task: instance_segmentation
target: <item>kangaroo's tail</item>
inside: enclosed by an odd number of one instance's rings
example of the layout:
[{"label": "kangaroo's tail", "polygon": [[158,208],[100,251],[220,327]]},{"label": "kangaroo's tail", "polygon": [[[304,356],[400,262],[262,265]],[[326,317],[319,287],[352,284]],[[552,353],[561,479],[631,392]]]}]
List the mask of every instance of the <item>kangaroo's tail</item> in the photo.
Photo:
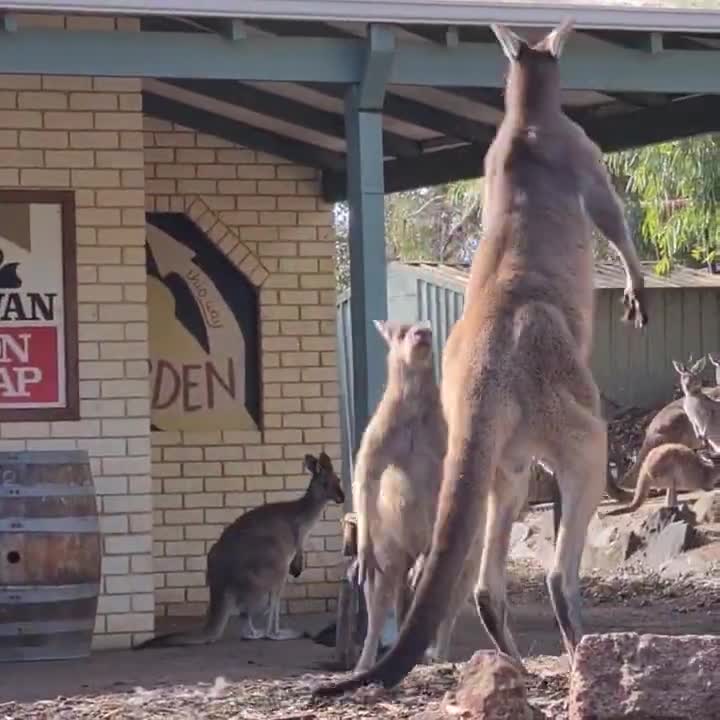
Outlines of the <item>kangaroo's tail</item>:
[{"label": "kangaroo's tail", "polygon": [[152,648],[199,645],[213,643],[221,637],[228,623],[232,610],[230,599],[226,592],[215,592],[211,590],[210,601],[204,625],[202,629],[186,632],[180,632],[158,635],[132,647],[136,650]]},{"label": "kangaroo's tail", "polygon": [[639,481],[640,472],[647,456],[651,450],[658,446],[661,442],[652,442],[645,438],[639,451],[636,460],[625,474],[620,482],[616,485],[608,475],[607,482],[607,491],[610,496],[618,502],[629,503],[633,502],[636,494],[619,486],[628,486],[635,483],[636,488]]},{"label": "kangaroo's tail", "polygon": [[630,504],[604,513],[604,517],[622,515],[634,512],[645,502],[649,490],[653,483],[653,479],[652,474],[647,466],[647,461],[643,460],[639,470],[634,494],[631,498]]}]

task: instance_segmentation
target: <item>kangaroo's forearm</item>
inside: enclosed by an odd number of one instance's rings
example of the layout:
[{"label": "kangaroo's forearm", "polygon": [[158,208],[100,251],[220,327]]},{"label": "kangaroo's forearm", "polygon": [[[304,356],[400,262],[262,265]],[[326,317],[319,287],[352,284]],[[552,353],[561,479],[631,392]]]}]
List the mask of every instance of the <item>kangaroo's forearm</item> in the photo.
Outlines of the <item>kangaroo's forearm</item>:
[{"label": "kangaroo's forearm", "polygon": [[642,271],[639,258],[626,221],[622,204],[612,185],[611,178],[599,156],[584,195],[586,209],[591,219],[598,229],[614,247],[618,253],[623,264],[629,287],[640,288],[644,286]]},{"label": "kangaroo's forearm", "polygon": [[367,547],[370,543],[369,522],[369,516],[371,512],[373,504],[377,502],[377,487],[373,488],[372,485],[365,482],[361,482],[356,485],[353,490],[353,499],[357,520],[357,539],[358,549]]},{"label": "kangaroo's forearm", "polygon": [[626,221],[619,203],[611,189],[605,201],[607,206],[598,213],[598,227],[605,237],[615,248],[619,255],[625,271],[628,285],[635,288],[644,286],[644,282],[639,258]]}]

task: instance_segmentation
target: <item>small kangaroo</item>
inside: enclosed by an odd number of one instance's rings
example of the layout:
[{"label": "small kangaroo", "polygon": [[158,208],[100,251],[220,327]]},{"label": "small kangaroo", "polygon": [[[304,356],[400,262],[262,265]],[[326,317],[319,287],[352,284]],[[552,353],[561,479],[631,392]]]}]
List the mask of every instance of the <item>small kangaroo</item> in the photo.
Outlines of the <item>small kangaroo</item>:
[{"label": "small kangaroo", "polygon": [[473,591],[476,609],[497,650],[523,662],[507,625],[506,566],[512,525],[528,495],[531,462],[534,457],[554,471],[563,501],[553,564],[547,582],[552,604],[571,665],[581,635],[579,568],[589,523],[606,489],[607,431],[601,412],[600,394],[589,367],[593,329],[594,299],[592,221],[619,252],[625,266],[624,320],[643,328],[647,321],[642,270],[616,194],[598,148],[562,110],[559,58],[572,26],[567,20],[533,47],[504,26],[491,26],[510,62],[505,89],[505,114],[485,158],[484,236],[473,258],[462,317],[452,327],[443,354],[442,405],[448,428],[448,442],[432,540],[411,605],[394,646],[367,672],[315,690],[315,695],[333,695],[376,682],[390,688],[400,682],[419,661],[452,606],[454,596],[467,597],[472,587],[462,587],[462,572],[470,558],[481,557]]},{"label": "small kangaroo", "polygon": [[689,368],[674,360],[673,365],[680,378],[681,385],[684,395],[682,401],[683,409],[691,424],[697,439],[703,444],[710,447],[714,453],[720,452],[720,402],[709,397],[703,392],[701,375],[706,365],[706,357],[704,356]]},{"label": "small kangaroo", "polygon": [[[375,325],[388,346],[387,366],[388,380],[383,396],[363,435],[357,456],[353,487],[354,503],[358,521],[357,579],[365,588],[368,624],[362,652],[356,666],[355,671],[367,670],[376,660],[383,623],[394,602],[398,626],[406,613],[410,592],[408,577],[417,559],[430,543],[442,473],[442,463],[446,445],[446,429],[438,389],[433,372],[432,331],[426,323],[404,324],[376,320]],[[443,660],[447,653],[451,626],[446,623],[438,634],[438,644],[433,657]]]},{"label": "small kangaroo", "polygon": [[[134,649],[214,643],[222,636],[233,611],[239,610],[245,617],[244,639],[292,640],[303,635],[299,631],[279,628],[280,599],[289,573],[296,577],[303,571],[303,543],[330,500],[340,504],[345,500],[340,480],[335,473],[331,459],[322,451],[317,459],[311,454],[305,455],[304,466],[312,475],[308,488],[302,497],[291,501],[269,503],[249,510],[225,528],[208,553],[206,579],[210,594],[204,627],[200,630],[156,636],[138,645]],[[252,626],[252,614],[267,609],[267,625],[263,633]]]},{"label": "small kangaroo", "polygon": [[666,443],[652,449],[647,455],[639,471],[637,483],[633,499],[630,505],[607,512],[603,516],[615,516],[630,513],[636,510],[644,503],[651,488],[667,489],[665,506],[672,507],[677,505],[677,491],[712,490],[720,478],[720,467],[703,460],[698,453],[682,444],[676,443]]}]

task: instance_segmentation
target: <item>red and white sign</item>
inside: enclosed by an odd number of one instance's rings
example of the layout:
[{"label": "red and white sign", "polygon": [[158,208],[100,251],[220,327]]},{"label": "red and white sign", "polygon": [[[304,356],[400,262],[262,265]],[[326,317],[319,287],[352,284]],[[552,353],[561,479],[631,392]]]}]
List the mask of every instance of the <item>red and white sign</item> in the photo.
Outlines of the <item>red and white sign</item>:
[{"label": "red and white sign", "polygon": [[68,243],[63,236],[64,222],[63,213],[68,211],[64,201],[39,196],[36,202],[31,191],[27,193],[0,191],[0,414],[5,418],[32,419],[28,414],[7,411],[34,410],[39,420],[43,411],[52,411],[47,417],[56,418],[64,417],[62,410],[73,412],[68,401],[67,335],[66,278],[67,257],[64,251]]}]

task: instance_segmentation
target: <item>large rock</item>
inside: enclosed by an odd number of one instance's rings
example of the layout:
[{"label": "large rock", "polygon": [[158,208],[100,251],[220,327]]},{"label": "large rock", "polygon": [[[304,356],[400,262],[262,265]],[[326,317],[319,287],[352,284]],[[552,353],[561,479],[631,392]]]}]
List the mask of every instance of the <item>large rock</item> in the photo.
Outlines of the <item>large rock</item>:
[{"label": "large rock", "polygon": [[646,564],[652,568],[658,568],[678,557],[684,551],[692,547],[695,537],[695,530],[684,521],[670,523],[658,533],[648,536],[645,552]]},{"label": "large rock", "polygon": [[528,703],[522,669],[509,657],[494,651],[479,651],[466,663],[455,691],[447,694],[442,703],[440,711],[431,715],[433,720],[459,719],[466,720],[533,720],[534,714]]},{"label": "large rock", "polygon": [[697,499],[692,508],[698,524],[711,524],[720,523],[720,490],[704,493]]},{"label": "large rock", "polygon": [[606,527],[590,525],[581,562],[582,573],[596,570],[611,572],[622,567],[631,553],[631,549],[634,537],[632,532],[628,529],[615,527],[611,525]]},{"label": "large rock", "polygon": [[683,522],[691,526],[696,525],[696,518],[694,512],[689,508],[687,504],[683,503],[677,506],[660,506],[649,514],[643,521],[640,527],[640,535],[651,535],[660,533],[664,529],[671,524],[679,522]]},{"label": "large rock", "polygon": [[569,704],[570,720],[717,720],[720,716],[720,637],[707,635],[690,636],[639,635],[634,632],[584,636],[578,647],[571,678]]}]

